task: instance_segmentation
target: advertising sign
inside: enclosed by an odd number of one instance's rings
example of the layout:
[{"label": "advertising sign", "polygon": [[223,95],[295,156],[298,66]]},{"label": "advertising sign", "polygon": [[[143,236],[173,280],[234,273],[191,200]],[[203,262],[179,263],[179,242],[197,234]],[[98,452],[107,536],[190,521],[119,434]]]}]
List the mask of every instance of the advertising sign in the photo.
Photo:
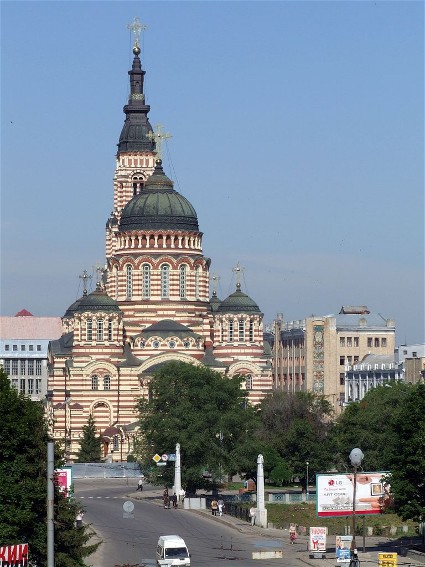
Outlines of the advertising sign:
[{"label": "advertising sign", "polygon": [[23,544],[20,544],[8,546],[0,546],[0,567],[27,567],[28,563],[28,544],[27,543]]},{"label": "advertising sign", "polygon": [[72,467],[63,467],[63,468],[55,470],[56,483],[60,491],[65,493],[69,496],[72,483]]},{"label": "advertising sign", "polygon": [[[353,514],[353,507],[354,485],[353,487],[354,474],[349,474],[337,473],[335,474],[329,474],[317,475],[316,480],[317,506],[317,513],[319,517],[338,516],[345,516]],[[382,512],[389,500],[389,486],[383,482],[383,477],[388,473],[382,472],[361,472],[356,474],[356,494],[355,511],[356,515],[378,514]]]},{"label": "advertising sign", "polygon": [[326,552],[326,543],[327,527],[310,527],[309,548],[311,552],[319,551],[322,552]]},{"label": "advertising sign", "polygon": [[350,551],[352,540],[353,539],[351,535],[346,535],[342,536],[336,535],[336,557],[337,563],[350,563]]}]

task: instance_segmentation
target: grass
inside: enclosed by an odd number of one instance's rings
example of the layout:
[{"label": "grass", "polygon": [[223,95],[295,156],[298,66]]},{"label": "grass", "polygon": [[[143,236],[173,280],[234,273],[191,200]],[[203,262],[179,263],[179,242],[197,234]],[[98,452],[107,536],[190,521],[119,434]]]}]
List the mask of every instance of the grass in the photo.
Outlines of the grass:
[{"label": "grass", "polygon": [[[277,504],[267,504],[268,517],[268,521],[273,523],[276,528],[280,528],[287,529],[290,523],[296,523],[297,525],[306,527],[308,532],[309,527],[313,526],[328,527],[328,535],[345,534],[345,526],[352,526],[352,516],[343,517],[323,518],[317,516],[315,504],[299,503],[301,504]],[[390,536],[390,527],[393,526],[397,527],[397,536],[410,536],[417,535],[417,524],[411,521],[403,522],[400,517],[395,514],[381,514],[374,516],[365,516],[365,527],[373,527],[373,535],[385,535]],[[356,535],[361,535],[363,532],[363,518],[358,516],[356,524]],[[402,526],[408,525],[408,533],[402,532]]]}]

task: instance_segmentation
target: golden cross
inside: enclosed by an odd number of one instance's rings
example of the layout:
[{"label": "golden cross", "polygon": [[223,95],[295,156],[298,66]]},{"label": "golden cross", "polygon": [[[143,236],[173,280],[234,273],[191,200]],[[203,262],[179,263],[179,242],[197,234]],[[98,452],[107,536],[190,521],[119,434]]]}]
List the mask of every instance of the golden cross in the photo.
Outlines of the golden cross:
[{"label": "golden cross", "polygon": [[141,23],[139,18],[136,16],[131,24],[128,24],[128,29],[133,33],[134,37],[134,47],[140,47],[139,44],[139,40],[141,32],[147,29],[146,25]]},{"label": "golden cross", "polygon": [[156,131],[152,132],[148,132],[147,137],[150,139],[155,141],[155,146],[157,155],[159,159],[162,159],[162,141],[166,141],[173,136],[169,133],[164,133],[162,130],[163,126],[157,123],[156,127]]}]

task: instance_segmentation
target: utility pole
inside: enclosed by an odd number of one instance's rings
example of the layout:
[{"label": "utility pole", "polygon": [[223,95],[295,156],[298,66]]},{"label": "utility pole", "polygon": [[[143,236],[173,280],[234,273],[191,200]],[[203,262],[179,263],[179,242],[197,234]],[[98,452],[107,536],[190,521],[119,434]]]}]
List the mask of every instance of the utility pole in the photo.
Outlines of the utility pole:
[{"label": "utility pole", "polygon": [[175,468],[174,487],[175,493],[178,499],[180,499],[180,494],[182,486],[181,485],[181,462],[180,449],[180,445],[178,442],[176,445],[176,453]]},{"label": "utility pole", "polygon": [[47,567],[54,567],[54,442],[48,442],[47,445]]}]

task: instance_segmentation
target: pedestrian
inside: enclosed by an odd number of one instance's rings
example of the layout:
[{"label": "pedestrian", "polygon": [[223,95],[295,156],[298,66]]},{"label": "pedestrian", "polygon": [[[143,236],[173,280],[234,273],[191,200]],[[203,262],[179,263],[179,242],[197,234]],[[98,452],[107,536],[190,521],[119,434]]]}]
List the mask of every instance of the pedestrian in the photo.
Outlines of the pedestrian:
[{"label": "pedestrian", "polygon": [[220,497],[218,501],[218,508],[219,516],[222,516],[223,514],[225,505],[223,499]]},{"label": "pedestrian", "polygon": [[143,489],[143,481],[141,477],[138,481],[137,491],[142,491]]},{"label": "pedestrian", "polygon": [[76,516],[76,527],[82,527],[82,521],[84,514],[82,510],[79,510]]},{"label": "pedestrian", "polygon": [[173,493],[172,497],[171,495],[171,500],[173,505],[173,509],[174,508],[176,509],[178,506],[177,501],[177,497],[176,493]]},{"label": "pedestrian", "polygon": [[170,507],[170,499],[168,491],[168,488],[165,488],[163,494],[164,509],[169,509]]},{"label": "pedestrian", "polygon": [[289,527],[289,531],[290,543],[293,544],[294,544],[295,541],[297,536],[296,531],[296,525],[293,523],[291,523]]},{"label": "pedestrian", "polygon": [[186,494],[184,489],[182,487],[179,491],[179,499],[182,504],[184,502],[185,494]]},{"label": "pedestrian", "polygon": [[217,515],[218,507],[218,503],[216,499],[214,498],[211,503],[211,511],[213,516],[215,516]]},{"label": "pedestrian", "polygon": [[251,526],[254,526],[255,524],[256,509],[255,507],[251,507],[249,510],[249,514],[251,521]]}]

